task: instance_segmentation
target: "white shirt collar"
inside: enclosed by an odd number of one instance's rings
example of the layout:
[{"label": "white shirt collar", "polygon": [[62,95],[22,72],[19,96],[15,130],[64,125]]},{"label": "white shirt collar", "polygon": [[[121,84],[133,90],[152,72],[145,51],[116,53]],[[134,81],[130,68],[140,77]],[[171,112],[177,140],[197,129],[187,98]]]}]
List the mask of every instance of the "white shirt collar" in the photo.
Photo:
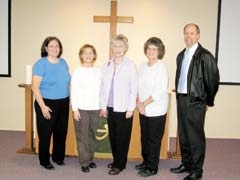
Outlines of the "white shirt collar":
[{"label": "white shirt collar", "polygon": [[187,51],[187,49],[190,51],[190,55],[191,53],[193,55],[195,52],[198,46],[198,43],[195,43],[192,47],[188,49],[188,48],[186,48]]}]

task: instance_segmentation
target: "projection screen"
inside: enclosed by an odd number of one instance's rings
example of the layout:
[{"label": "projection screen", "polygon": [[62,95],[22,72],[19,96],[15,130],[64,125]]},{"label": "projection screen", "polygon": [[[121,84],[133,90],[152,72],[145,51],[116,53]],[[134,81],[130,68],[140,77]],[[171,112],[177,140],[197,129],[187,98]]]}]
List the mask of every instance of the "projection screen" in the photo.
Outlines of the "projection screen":
[{"label": "projection screen", "polygon": [[240,85],[240,25],[239,21],[240,17],[240,0],[219,0],[218,17],[218,28],[217,37],[216,56],[220,73],[220,84],[227,85]]},{"label": "projection screen", "polygon": [[0,0],[0,77],[10,77],[11,75],[11,44],[10,46],[11,38],[11,0]]}]

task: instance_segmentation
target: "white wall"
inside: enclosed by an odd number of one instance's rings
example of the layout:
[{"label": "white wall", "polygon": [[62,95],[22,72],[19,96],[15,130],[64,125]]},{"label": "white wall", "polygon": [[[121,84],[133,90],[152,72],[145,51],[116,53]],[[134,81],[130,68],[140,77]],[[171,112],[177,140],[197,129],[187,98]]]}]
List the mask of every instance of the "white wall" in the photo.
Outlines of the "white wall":
[{"label": "white wall", "polygon": [[[9,130],[24,130],[24,89],[16,87],[19,84],[25,82],[25,68],[26,64],[33,64],[40,56],[40,47],[45,37],[51,35],[59,37],[63,43],[64,49],[63,57],[67,59],[71,73],[75,67],[79,65],[78,56],[78,49],[85,43],[89,43],[94,44],[98,52],[97,66],[101,66],[108,58],[109,32],[109,24],[105,23],[93,23],[93,15],[110,15],[110,0],[40,0],[12,0],[12,78],[0,78],[1,90],[0,99],[2,100],[0,111],[1,116],[0,129]],[[166,48],[166,54],[164,60],[168,67],[170,79],[169,89],[174,89],[175,63],[175,59],[178,52],[184,48],[182,29],[185,24],[191,22],[197,23],[201,29],[201,37],[200,42],[214,54],[215,52],[218,0],[204,0],[200,1],[194,0],[184,0],[180,1],[176,0],[118,0],[118,16],[134,16],[134,24],[118,24],[117,33],[124,33],[129,39],[130,48],[126,55],[134,60],[138,66],[146,59],[143,52],[143,43],[151,36],[158,36],[164,41]],[[226,138],[240,138],[240,132],[238,129],[240,123],[237,118],[240,114],[238,110],[238,103],[240,99],[239,90],[239,86],[221,86],[218,94],[216,98],[216,107],[209,109],[206,119],[206,133],[207,137]],[[176,131],[176,111],[174,94],[172,96],[170,114],[170,135],[175,137]],[[230,104],[234,107],[230,109]]]}]

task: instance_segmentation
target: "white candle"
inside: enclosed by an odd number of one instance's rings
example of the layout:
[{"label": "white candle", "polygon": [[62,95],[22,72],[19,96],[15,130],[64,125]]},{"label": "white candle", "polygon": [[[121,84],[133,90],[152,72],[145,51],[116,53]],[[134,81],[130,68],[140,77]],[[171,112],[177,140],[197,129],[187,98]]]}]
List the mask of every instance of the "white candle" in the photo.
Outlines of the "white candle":
[{"label": "white candle", "polygon": [[31,84],[32,76],[32,65],[28,64],[27,66],[26,64],[26,82],[24,83],[28,84]]}]

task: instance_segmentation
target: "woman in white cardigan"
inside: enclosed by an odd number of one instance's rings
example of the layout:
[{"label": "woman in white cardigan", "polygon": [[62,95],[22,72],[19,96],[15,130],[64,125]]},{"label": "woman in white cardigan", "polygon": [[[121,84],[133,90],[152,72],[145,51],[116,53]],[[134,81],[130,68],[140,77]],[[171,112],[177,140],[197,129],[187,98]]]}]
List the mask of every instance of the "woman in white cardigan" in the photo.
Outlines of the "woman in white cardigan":
[{"label": "woman in white cardigan", "polygon": [[145,42],[144,47],[144,52],[149,61],[143,63],[139,71],[139,81],[138,94],[137,105],[139,112],[141,132],[141,136],[142,154],[143,162],[135,166],[136,169],[139,170],[138,174],[144,177],[150,176],[156,174],[158,170],[159,158],[161,146],[161,143],[164,132],[169,99],[167,90],[168,86],[168,74],[167,69],[165,65],[161,60],[165,53],[165,47],[163,43],[159,38],[155,37],[151,37]]}]

